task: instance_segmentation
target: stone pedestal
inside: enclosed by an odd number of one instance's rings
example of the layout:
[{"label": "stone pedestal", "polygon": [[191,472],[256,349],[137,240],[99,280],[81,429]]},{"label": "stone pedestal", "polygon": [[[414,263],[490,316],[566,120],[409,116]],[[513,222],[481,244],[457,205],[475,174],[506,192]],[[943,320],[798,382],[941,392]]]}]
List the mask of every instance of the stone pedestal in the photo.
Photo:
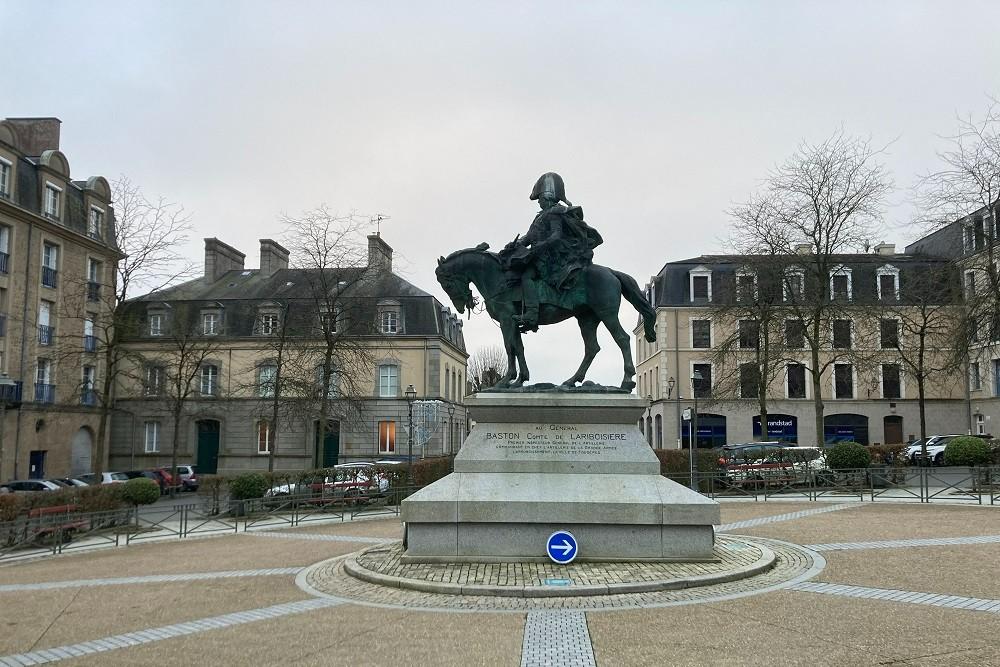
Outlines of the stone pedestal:
[{"label": "stone pedestal", "polygon": [[401,560],[412,562],[485,562],[547,560],[544,546],[549,535],[557,529],[571,530],[579,545],[578,561],[686,561],[713,560],[714,526],[720,522],[719,504],[659,475],[659,461],[635,425],[646,409],[648,401],[624,394],[562,393],[481,393],[466,400],[475,425],[455,459],[455,472],[402,501],[402,517],[406,525],[406,550]]}]

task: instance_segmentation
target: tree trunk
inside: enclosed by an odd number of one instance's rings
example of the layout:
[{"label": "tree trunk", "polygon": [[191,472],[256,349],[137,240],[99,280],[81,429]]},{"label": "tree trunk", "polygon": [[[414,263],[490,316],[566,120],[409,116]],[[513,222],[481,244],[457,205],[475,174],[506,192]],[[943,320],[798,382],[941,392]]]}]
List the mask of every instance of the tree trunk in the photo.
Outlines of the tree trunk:
[{"label": "tree trunk", "polygon": [[272,411],[270,423],[270,438],[268,458],[268,473],[273,472],[275,460],[278,435],[278,425],[280,400],[281,375],[283,356],[283,345],[279,347],[274,380],[274,384],[272,388]]},{"label": "tree trunk", "polygon": [[[104,462],[107,455],[106,445],[108,426],[112,410],[112,398],[111,394],[113,385],[112,363],[113,359],[111,352],[112,348],[108,346],[105,358],[105,371],[102,383],[101,410],[97,436],[92,464],[93,472],[99,476],[104,472]],[[129,438],[135,437],[133,432]]]},{"label": "tree trunk", "polygon": [[818,447],[823,447],[825,442],[824,431],[824,406],[822,396],[822,386],[821,369],[819,363],[819,350],[814,346],[811,352],[812,362],[811,374],[813,389],[813,399],[815,411],[815,419],[816,441]]},{"label": "tree trunk", "polygon": [[[176,480],[177,474],[177,461],[179,438],[179,431],[181,419],[180,409],[176,409],[173,415],[173,427],[171,453],[171,474],[172,480]],[[171,498],[175,497],[176,491],[176,484],[172,484],[169,491]]]}]

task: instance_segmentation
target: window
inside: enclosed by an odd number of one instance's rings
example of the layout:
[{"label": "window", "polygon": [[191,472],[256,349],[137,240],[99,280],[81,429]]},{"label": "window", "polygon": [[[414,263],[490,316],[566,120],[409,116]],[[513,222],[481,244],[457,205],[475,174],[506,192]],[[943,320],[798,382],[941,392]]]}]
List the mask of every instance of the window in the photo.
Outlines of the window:
[{"label": "window", "polygon": [[801,320],[785,320],[785,342],[787,347],[793,349],[801,349],[805,347],[805,323]]},{"label": "window", "polygon": [[[693,364],[692,369],[692,384],[695,397],[700,398],[710,398],[712,394],[712,364]],[[700,380],[696,379],[700,375]]]},{"label": "window", "polygon": [[261,335],[273,335],[277,333],[278,329],[278,315],[271,313],[261,315],[260,322],[260,331]]},{"label": "window", "polygon": [[44,194],[44,203],[43,210],[46,217],[59,220],[61,188],[46,182]]},{"label": "window", "polygon": [[760,375],[758,366],[754,363],[740,364],[740,394],[741,398],[758,398],[760,390]]},{"label": "window", "polygon": [[88,273],[87,296],[87,301],[98,301],[100,297],[102,266],[101,262],[93,259],[88,259]]},{"label": "window", "polygon": [[380,313],[380,331],[384,334],[394,334],[398,333],[398,313],[395,311],[384,311]]},{"label": "window", "polygon": [[835,364],[834,369],[835,399],[849,399],[854,397],[853,378],[853,366],[850,364]]},{"label": "window", "polygon": [[785,301],[800,301],[804,293],[804,273],[800,271],[786,271],[783,289],[783,293]]},{"label": "window", "polygon": [[890,265],[886,265],[878,269],[877,284],[878,298],[884,302],[896,302],[899,298],[899,269]]},{"label": "window", "polygon": [[975,249],[979,250],[985,247],[985,231],[984,218],[979,218],[974,223],[974,229]]},{"label": "window", "polygon": [[87,313],[84,322],[83,336],[84,350],[86,352],[91,353],[96,351],[96,340],[94,324],[96,319],[96,315],[92,313]]},{"label": "window", "polygon": [[975,391],[981,390],[981,375],[979,362],[971,362],[969,369],[969,380],[970,390]]},{"label": "window", "polygon": [[219,314],[212,312],[202,314],[202,333],[205,335],[216,335],[219,331]]},{"label": "window", "polygon": [[160,336],[163,332],[163,315],[158,313],[149,314],[149,335],[154,336]]},{"label": "window", "polygon": [[841,272],[831,275],[831,296],[832,300],[847,301],[851,300],[851,275],[842,269]]},{"label": "window", "polygon": [[976,414],[976,435],[986,435],[985,419],[983,414]]},{"label": "window", "polygon": [[272,364],[265,364],[258,367],[258,395],[261,397],[274,397],[276,387],[275,385],[277,372],[277,366]]},{"label": "window", "polygon": [[711,320],[691,320],[692,340],[692,348],[706,349],[711,348],[712,344],[711,337]]},{"label": "window", "polygon": [[711,270],[701,267],[690,271],[690,293],[692,302],[710,302],[712,297]]},{"label": "window", "polygon": [[320,316],[320,326],[321,332],[337,333],[338,329],[341,312],[341,308],[337,307],[331,312],[327,311],[322,312]]},{"label": "window", "polygon": [[156,365],[148,365],[145,370],[145,375],[144,392],[146,396],[158,396],[162,394],[164,386],[164,368]]},{"label": "window", "polygon": [[[334,398],[338,396],[339,390],[339,379],[337,371],[335,368],[331,368],[328,379],[327,390],[327,397]],[[318,390],[323,386],[324,376],[324,365],[320,365],[316,367],[316,384]]]},{"label": "window", "polygon": [[751,273],[738,273],[736,277],[736,298],[738,302],[751,302],[755,300],[757,296],[756,274]]},{"label": "window", "polygon": [[144,424],[144,441],[145,445],[144,449],[145,453],[159,453],[159,448],[160,433],[161,427],[160,422],[156,421],[146,421]]},{"label": "window", "polygon": [[964,249],[967,253],[973,251],[975,248],[973,227],[970,225],[966,225],[963,230],[964,232],[963,239]]},{"label": "window", "polygon": [[379,366],[379,397],[397,397],[399,394],[399,370],[398,366],[385,364]]},{"label": "window", "polygon": [[851,326],[852,322],[849,320],[833,320],[833,347],[839,349],[850,349],[852,344],[852,337]]},{"label": "window", "polygon": [[102,238],[103,221],[104,213],[102,210],[91,206],[88,224],[88,235],[93,238],[98,239]]},{"label": "window", "polygon": [[258,454],[269,454],[271,450],[272,434],[271,424],[266,420],[261,420],[256,423],[257,439],[257,450]]},{"label": "window", "polygon": [[993,384],[994,396],[1000,396],[1000,359],[994,359],[992,363],[993,363]]},{"label": "window", "polygon": [[11,171],[12,163],[0,157],[0,198],[10,199],[11,195]]},{"label": "window", "polygon": [[96,376],[96,367],[89,365],[85,365],[82,369],[82,381],[81,404],[86,405],[96,405],[96,396],[95,392]]},{"label": "window", "polygon": [[786,367],[787,377],[787,393],[789,399],[799,398],[802,399],[806,398],[806,389],[805,366],[802,364],[790,364]]},{"label": "window", "polygon": [[0,225],[0,272],[5,274],[9,272],[9,265],[10,229],[7,225]]},{"label": "window", "polygon": [[51,383],[52,375],[52,366],[50,360],[43,358],[39,358],[37,362],[36,373],[35,398],[36,402],[49,403],[53,403],[55,386]]},{"label": "window", "polygon": [[974,271],[970,271],[965,273],[965,288],[966,298],[970,298],[976,295],[976,280]]},{"label": "window", "polygon": [[882,396],[886,399],[897,399],[902,397],[901,376],[900,366],[897,364],[881,364],[882,380]]},{"label": "window", "polygon": [[899,349],[899,321],[894,319],[882,319],[880,323],[880,345],[882,349]]},{"label": "window", "polygon": [[395,453],[396,425],[395,421],[384,420],[386,421],[378,421],[379,453],[386,454]]},{"label": "window", "polygon": [[200,393],[204,396],[216,396],[218,392],[218,384],[219,370],[218,366],[209,364],[202,367],[200,381]]},{"label": "window", "polygon": [[48,243],[43,243],[42,268],[42,285],[48,287],[55,288],[57,284],[58,258],[59,250],[58,246]]},{"label": "window", "polygon": [[759,322],[755,320],[742,320],[738,322],[739,347],[743,349],[755,349],[758,347],[759,335]]},{"label": "window", "polygon": [[51,324],[52,318],[52,313],[55,304],[53,302],[42,300],[39,305],[38,324],[38,339],[39,345],[48,346],[52,345],[54,341],[54,328]]}]

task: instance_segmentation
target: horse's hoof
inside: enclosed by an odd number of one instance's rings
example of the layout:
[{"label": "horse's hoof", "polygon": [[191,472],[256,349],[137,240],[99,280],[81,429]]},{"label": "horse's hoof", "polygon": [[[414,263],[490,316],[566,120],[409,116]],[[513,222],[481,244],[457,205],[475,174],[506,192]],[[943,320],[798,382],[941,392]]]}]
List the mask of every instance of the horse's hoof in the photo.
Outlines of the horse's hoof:
[{"label": "horse's hoof", "polygon": [[577,382],[577,380],[573,378],[567,380],[562,383],[562,386],[569,387],[575,387]]},{"label": "horse's hoof", "polygon": [[621,389],[629,391],[633,390],[636,386],[636,382],[630,380],[626,380],[621,383]]}]

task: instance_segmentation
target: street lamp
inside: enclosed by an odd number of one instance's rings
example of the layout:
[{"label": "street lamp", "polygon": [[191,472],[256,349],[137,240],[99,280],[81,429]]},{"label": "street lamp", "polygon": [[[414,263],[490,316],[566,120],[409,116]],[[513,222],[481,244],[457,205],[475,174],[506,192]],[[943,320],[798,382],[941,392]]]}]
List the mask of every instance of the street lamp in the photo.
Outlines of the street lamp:
[{"label": "street lamp", "polygon": [[691,435],[689,445],[689,460],[691,483],[691,489],[697,490],[697,484],[695,480],[697,469],[695,452],[697,445],[698,425],[697,384],[701,382],[703,378],[699,370],[694,370],[691,380],[692,394],[694,401],[694,407],[691,422]]},{"label": "street lamp", "polygon": [[[9,396],[14,386],[16,386],[16,382],[10,379],[5,372],[0,375],[0,481],[5,480],[2,472],[2,468],[4,457],[4,444],[3,440],[5,425],[6,410]],[[15,471],[17,461],[15,459]]]},{"label": "street lamp", "polygon": [[454,439],[455,431],[453,428],[453,418],[456,408],[454,403],[449,403],[447,408],[448,414],[448,435],[449,449],[448,454],[453,453],[455,446]]},{"label": "street lamp", "polygon": [[675,385],[675,380],[672,376],[667,380],[668,395],[667,399],[669,400],[671,398],[673,389]]},{"label": "street lamp", "polygon": [[408,408],[408,460],[407,464],[408,480],[408,485],[413,486],[412,463],[413,431],[413,403],[416,398],[417,393],[412,384],[409,384],[404,393]]}]

